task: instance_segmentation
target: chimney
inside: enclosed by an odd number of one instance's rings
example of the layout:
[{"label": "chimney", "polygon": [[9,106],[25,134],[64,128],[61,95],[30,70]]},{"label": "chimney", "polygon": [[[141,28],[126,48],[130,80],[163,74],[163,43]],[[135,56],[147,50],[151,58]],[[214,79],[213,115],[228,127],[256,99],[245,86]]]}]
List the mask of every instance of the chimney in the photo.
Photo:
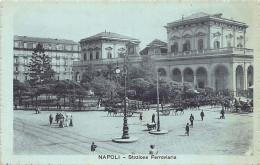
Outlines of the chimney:
[{"label": "chimney", "polygon": [[182,22],[184,20],[184,16],[182,14]]},{"label": "chimney", "polygon": [[105,32],[106,34],[106,29]]}]

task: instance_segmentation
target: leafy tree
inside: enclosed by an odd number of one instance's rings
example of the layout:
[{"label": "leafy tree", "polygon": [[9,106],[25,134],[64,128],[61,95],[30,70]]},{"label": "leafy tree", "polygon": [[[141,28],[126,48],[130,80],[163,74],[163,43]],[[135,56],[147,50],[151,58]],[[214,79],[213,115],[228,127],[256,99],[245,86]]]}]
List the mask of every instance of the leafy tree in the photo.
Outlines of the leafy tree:
[{"label": "leafy tree", "polygon": [[94,77],[98,76],[96,70],[95,66],[91,64],[89,64],[82,75],[82,78],[81,83],[90,83],[93,79]]},{"label": "leafy tree", "polygon": [[148,77],[149,78],[155,79],[156,77],[156,70],[155,65],[156,67],[155,61],[148,55],[143,55],[142,57],[141,68],[145,71],[144,78]]},{"label": "leafy tree", "polygon": [[116,65],[115,65],[112,63],[108,63],[105,70],[102,70],[102,76],[103,76],[111,81],[111,80],[115,79],[116,75],[115,69],[116,71]]},{"label": "leafy tree", "polygon": [[96,95],[100,97],[109,96],[107,97],[111,96],[114,97],[117,95],[117,87],[118,83],[117,85],[114,81],[111,81],[103,77],[96,77],[92,80],[91,85],[91,89],[94,91],[95,95]]}]

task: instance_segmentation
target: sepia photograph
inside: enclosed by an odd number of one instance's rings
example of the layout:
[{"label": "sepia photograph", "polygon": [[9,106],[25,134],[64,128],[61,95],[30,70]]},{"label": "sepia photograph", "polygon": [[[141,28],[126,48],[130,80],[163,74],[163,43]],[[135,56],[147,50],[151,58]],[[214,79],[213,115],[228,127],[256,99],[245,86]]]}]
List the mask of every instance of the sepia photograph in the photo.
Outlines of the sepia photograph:
[{"label": "sepia photograph", "polygon": [[1,110],[1,163],[6,164],[175,164],[259,164],[259,130],[257,84],[260,77],[256,75],[259,46],[259,10],[257,1],[244,2],[202,1],[132,1],[27,1],[15,2],[6,0],[1,3]]}]

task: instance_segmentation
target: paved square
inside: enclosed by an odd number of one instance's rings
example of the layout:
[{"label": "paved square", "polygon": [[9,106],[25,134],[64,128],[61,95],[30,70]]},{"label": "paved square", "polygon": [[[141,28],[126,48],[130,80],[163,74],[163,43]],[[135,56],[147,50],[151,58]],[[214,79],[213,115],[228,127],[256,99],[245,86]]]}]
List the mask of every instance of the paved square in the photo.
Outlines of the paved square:
[{"label": "paved square", "polygon": [[[186,110],[184,114],[178,115],[160,116],[161,128],[169,131],[169,133],[164,135],[152,135],[147,132],[146,124],[151,122],[151,117],[153,113],[157,114],[155,109],[148,111],[143,111],[143,124],[140,123],[138,114],[134,114],[132,117],[128,117],[129,135],[137,137],[138,141],[133,143],[125,144],[113,143],[112,139],[122,135],[123,117],[119,115],[115,117],[111,116],[107,116],[107,112],[100,112],[96,111],[88,112],[67,112],[72,114],[74,127],[69,127],[59,128],[57,123],[49,125],[49,115],[52,114],[55,118],[56,111],[46,111],[36,115],[34,111],[14,111],[14,154],[35,154],[39,155],[44,154],[58,155],[63,154],[72,154],[76,155],[85,154],[91,154],[90,150],[90,146],[93,141],[97,145],[96,154],[133,154],[149,154],[149,145],[154,144],[160,154],[189,154],[220,155],[252,155],[253,129],[253,113],[247,114],[241,114],[231,113],[225,114],[226,119],[219,119],[220,115],[220,108],[211,108],[207,106],[200,108],[204,110],[205,116],[204,121],[201,121],[200,114],[201,110]],[[194,127],[190,129],[190,136],[185,136],[185,126],[189,121],[189,117],[192,113],[195,116]]]}]

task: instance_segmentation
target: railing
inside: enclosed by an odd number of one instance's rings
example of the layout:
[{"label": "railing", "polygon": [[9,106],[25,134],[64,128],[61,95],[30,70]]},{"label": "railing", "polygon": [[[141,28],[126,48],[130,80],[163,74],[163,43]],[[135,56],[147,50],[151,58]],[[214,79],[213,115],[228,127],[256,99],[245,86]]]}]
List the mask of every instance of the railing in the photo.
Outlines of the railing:
[{"label": "railing", "polygon": [[235,54],[248,55],[252,55],[254,51],[253,49],[239,48],[231,47],[227,47],[229,48],[210,49],[199,50],[193,51],[175,52],[170,53],[166,55],[164,54],[154,54],[150,55],[150,57],[155,58],[170,58],[179,57],[196,56],[214,55],[223,54]]}]

